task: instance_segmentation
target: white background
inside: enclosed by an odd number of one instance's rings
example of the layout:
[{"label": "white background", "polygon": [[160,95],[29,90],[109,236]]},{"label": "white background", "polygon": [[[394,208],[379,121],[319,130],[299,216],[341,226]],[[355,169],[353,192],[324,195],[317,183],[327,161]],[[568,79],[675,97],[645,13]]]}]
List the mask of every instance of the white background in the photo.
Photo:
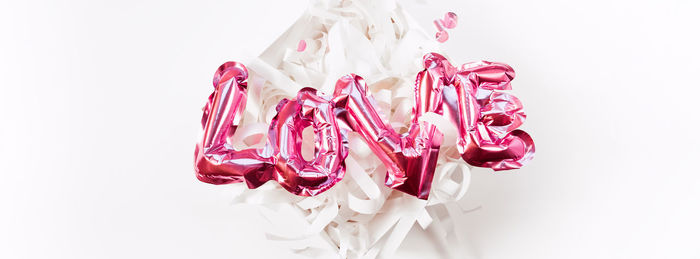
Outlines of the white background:
[{"label": "white background", "polygon": [[[306,1],[79,1],[1,1],[0,12],[0,258],[270,258],[287,253],[265,241],[255,211],[231,207],[223,188],[197,182],[192,171],[193,148],[199,131],[200,109],[209,93],[212,73],[221,62],[260,53],[305,10]],[[452,60],[460,62],[482,59],[505,62],[516,68],[515,92],[525,104],[528,117],[524,127],[534,138],[538,149],[535,160],[521,170],[501,174],[476,169],[464,205],[482,208],[459,219],[471,239],[464,244],[478,258],[700,258],[700,152],[698,96],[700,4],[693,0],[643,1],[468,0],[431,2],[426,6],[410,4],[411,13],[431,32],[430,22],[448,10],[460,15],[460,23],[443,47]],[[428,254],[433,247],[414,232],[411,240],[401,247],[401,259],[420,252]]]}]

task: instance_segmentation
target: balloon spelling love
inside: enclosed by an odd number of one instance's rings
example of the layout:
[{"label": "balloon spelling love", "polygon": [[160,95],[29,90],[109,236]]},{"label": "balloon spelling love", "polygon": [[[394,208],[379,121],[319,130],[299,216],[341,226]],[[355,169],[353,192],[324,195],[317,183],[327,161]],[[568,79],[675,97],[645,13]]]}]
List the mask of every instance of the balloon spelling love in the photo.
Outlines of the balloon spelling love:
[{"label": "balloon spelling love", "polygon": [[[526,117],[520,101],[514,96],[503,91],[511,89],[510,81],[514,78],[514,70],[506,64],[485,61],[469,63],[455,68],[440,54],[430,53],[424,56],[424,70],[418,74],[415,85],[415,104],[408,133],[400,134],[382,120],[381,112],[362,77],[352,74],[341,77],[337,82],[332,96],[324,96],[312,88],[302,88],[294,99],[284,99],[276,106],[277,114],[271,121],[266,145],[262,148],[235,150],[226,140],[235,133],[246,104],[248,71],[241,63],[228,62],[219,67],[214,77],[214,90],[204,110],[204,137],[195,149],[195,169],[198,180],[213,184],[225,184],[245,181],[249,188],[256,188],[270,180],[274,180],[291,193],[304,196],[314,196],[330,188],[345,176],[345,161],[348,154],[347,134],[351,131],[359,133],[387,168],[386,186],[423,199],[428,198],[443,136],[436,126],[418,119],[429,111],[446,117],[458,128],[457,147],[464,160],[471,165],[499,170],[516,169],[533,158],[535,150],[533,140],[526,132],[517,129]],[[315,156],[308,162],[301,155],[302,129],[313,126],[315,137]]]}]

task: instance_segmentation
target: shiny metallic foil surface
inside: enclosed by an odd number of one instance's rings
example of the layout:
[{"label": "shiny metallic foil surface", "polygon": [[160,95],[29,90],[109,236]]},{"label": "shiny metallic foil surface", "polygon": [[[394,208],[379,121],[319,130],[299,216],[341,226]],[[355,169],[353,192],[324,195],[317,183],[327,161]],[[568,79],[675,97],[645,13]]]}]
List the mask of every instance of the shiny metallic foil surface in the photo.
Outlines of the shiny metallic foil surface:
[{"label": "shiny metallic foil surface", "polygon": [[[277,113],[270,125],[267,142],[263,148],[235,150],[227,141],[235,132],[246,104],[247,70],[241,63],[227,62],[218,69],[214,77],[214,91],[204,109],[203,119],[204,137],[195,149],[195,172],[200,181],[215,184],[246,182],[249,188],[256,188],[270,180],[274,180],[291,193],[304,196],[314,196],[330,188],[344,177],[345,171],[344,159],[348,156],[347,134],[351,131],[359,133],[387,168],[386,186],[423,199],[428,199],[443,135],[435,126],[419,119],[425,113],[435,113],[448,118],[458,129],[457,147],[466,162],[474,166],[503,170],[519,168],[533,158],[535,150],[532,138],[525,132],[517,129],[525,119],[522,104],[516,97],[504,91],[511,90],[510,82],[514,76],[513,68],[505,64],[485,61],[469,63],[455,68],[440,54],[430,53],[424,56],[424,69],[416,77],[415,102],[408,132],[399,134],[383,120],[382,113],[362,77],[352,74],[344,76],[338,80],[332,97],[323,95],[312,88],[302,88],[294,99],[284,99],[277,105]],[[307,162],[301,155],[302,132],[305,127],[312,127],[315,135],[314,157]]]}]

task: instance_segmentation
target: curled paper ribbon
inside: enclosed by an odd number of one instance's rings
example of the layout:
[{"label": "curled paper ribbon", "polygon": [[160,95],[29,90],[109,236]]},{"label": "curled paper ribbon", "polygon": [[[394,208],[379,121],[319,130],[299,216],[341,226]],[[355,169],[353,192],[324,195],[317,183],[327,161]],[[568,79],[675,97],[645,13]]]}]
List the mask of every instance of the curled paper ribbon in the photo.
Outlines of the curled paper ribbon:
[{"label": "curled paper ribbon", "polygon": [[[519,168],[534,156],[534,143],[527,133],[516,129],[526,117],[517,98],[501,91],[511,89],[510,82],[514,76],[512,68],[502,63],[478,62],[465,64],[458,68],[453,67],[442,55],[430,53],[424,57],[424,70],[417,75],[411,124],[407,133],[399,134],[382,120],[381,112],[362,77],[352,74],[341,77],[336,84],[333,96],[320,95],[314,88],[302,88],[293,100],[284,99],[278,105],[269,129],[267,144],[261,149],[235,150],[229,142],[236,130],[245,106],[248,71],[241,63],[227,62],[220,67],[214,77],[215,90],[204,110],[204,137],[195,150],[195,170],[200,181],[215,184],[224,184],[245,181],[249,188],[256,188],[270,180],[275,180],[288,191],[301,196],[313,196],[327,190],[343,178],[345,171],[345,159],[348,153],[348,131],[358,132],[387,168],[385,184],[389,187],[423,199],[428,199],[443,136],[436,126],[418,118],[430,112],[448,117],[459,128],[457,146],[464,160],[471,165],[501,170]],[[306,126],[313,127],[315,135],[315,156],[310,162],[301,157],[301,132]]]}]

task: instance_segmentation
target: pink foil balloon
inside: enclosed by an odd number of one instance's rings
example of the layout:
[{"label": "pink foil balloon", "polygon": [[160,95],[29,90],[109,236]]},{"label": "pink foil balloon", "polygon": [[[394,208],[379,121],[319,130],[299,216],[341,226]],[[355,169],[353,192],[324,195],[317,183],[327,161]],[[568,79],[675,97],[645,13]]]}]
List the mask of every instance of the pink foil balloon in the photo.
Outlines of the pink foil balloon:
[{"label": "pink foil balloon", "polygon": [[394,189],[408,193],[422,199],[427,199],[430,189],[437,161],[439,149],[442,139],[442,134],[434,126],[424,122],[419,122],[418,118],[427,112],[441,113],[441,89],[436,89],[428,85],[418,84],[415,90],[416,104],[413,109],[413,116],[409,130],[406,134],[400,135],[382,120],[376,103],[362,78],[355,75],[348,75],[341,78],[336,84],[334,94],[337,105],[346,109],[348,113],[339,115],[349,125],[351,129],[361,134],[374,152],[386,166],[387,170],[385,184]]},{"label": "pink foil balloon", "polygon": [[[256,188],[269,180],[276,180],[287,190],[297,195],[310,196],[325,191],[343,178],[345,170],[344,160],[347,155],[347,142],[343,138],[335,120],[335,107],[331,101],[317,95],[316,90],[309,88],[302,89],[294,100],[284,99],[277,107],[278,114],[273,118],[269,131],[267,145],[261,149],[233,150],[229,139],[235,132],[245,107],[247,70],[241,63],[227,62],[218,69],[214,79],[215,91],[205,109],[204,136],[202,141],[195,150],[195,169],[198,179],[204,182],[215,184],[225,184],[245,181],[250,188]],[[314,160],[308,162],[303,159],[301,153],[301,131],[308,126],[313,127],[316,139]]]},{"label": "pink foil balloon", "polygon": [[435,88],[444,88],[443,95],[446,114],[457,126],[459,134],[457,146],[465,161],[474,166],[489,167],[495,170],[503,170],[520,168],[525,163],[533,158],[535,150],[534,143],[529,135],[523,131],[515,129],[523,123],[525,116],[521,102],[513,96],[502,91],[511,89],[510,81],[514,78],[515,74],[512,68],[506,64],[485,61],[468,63],[458,68],[454,67],[441,55],[434,53],[429,53],[424,58],[425,71],[419,73],[417,81],[423,84],[431,84]]},{"label": "pink foil balloon", "polygon": [[[233,150],[230,140],[238,125],[245,105],[247,69],[237,62],[227,62],[218,69],[214,77],[215,90],[204,109],[204,138],[195,151],[195,170],[200,181],[215,184],[222,184],[245,181],[250,188],[256,188],[270,180],[275,180],[288,191],[298,195],[311,196],[327,190],[343,178],[345,171],[344,159],[348,156],[346,131],[351,130],[359,133],[387,168],[385,183],[389,187],[424,199],[428,199],[443,135],[434,125],[417,120],[428,112],[440,114],[450,119],[458,128],[457,147],[465,161],[474,166],[503,170],[519,168],[533,158],[535,150],[533,141],[527,133],[517,129],[526,118],[520,100],[504,91],[512,89],[510,83],[514,76],[512,68],[505,64],[487,61],[468,63],[455,68],[440,54],[430,53],[424,56],[424,69],[416,77],[415,101],[408,133],[399,134],[382,120],[381,112],[362,77],[351,74],[338,79],[332,98],[321,96],[312,88],[303,88],[293,100],[284,99],[277,106],[277,114],[271,122],[266,146],[261,149]],[[314,127],[315,136],[315,157],[310,161],[303,160],[301,153],[302,130],[308,126]]]}]

